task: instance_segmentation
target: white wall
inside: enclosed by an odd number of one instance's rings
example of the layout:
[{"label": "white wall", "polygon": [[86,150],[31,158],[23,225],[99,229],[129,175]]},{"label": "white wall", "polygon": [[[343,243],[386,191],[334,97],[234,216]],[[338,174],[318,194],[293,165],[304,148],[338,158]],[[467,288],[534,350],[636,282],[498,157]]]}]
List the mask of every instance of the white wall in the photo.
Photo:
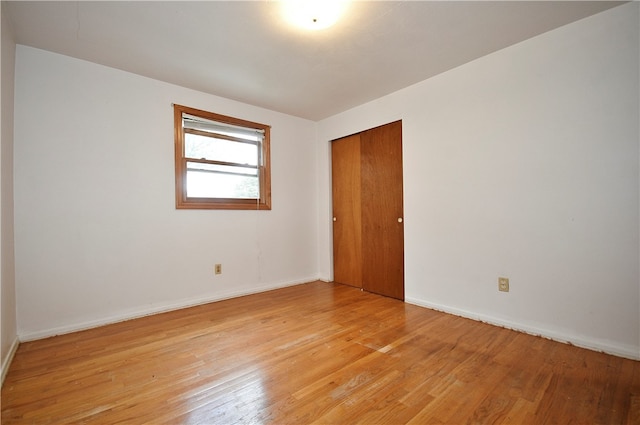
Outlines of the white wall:
[{"label": "white wall", "polygon": [[[321,278],[332,279],[329,140],[395,120],[403,119],[406,297],[407,301],[634,358],[640,358],[639,207],[639,4],[621,6],[537,37],[485,57],[411,87],[318,123],[318,160],[320,195],[319,261]],[[510,277],[511,291],[503,294],[497,291],[497,276]]]},{"label": "white wall", "polygon": [[[19,45],[16,58],[15,159],[15,201],[16,277],[18,308],[18,332],[22,341],[153,312],[317,279],[317,210],[315,146],[315,123],[59,55]],[[233,211],[175,210],[174,196],[173,121],[172,102],[271,125],[272,211]],[[222,263],[223,275],[214,276],[214,263]]]},{"label": "white wall", "polygon": [[[26,340],[190,304],[321,278],[332,279],[329,140],[402,118],[404,137],[406,300],[634,358],[640,358],[639,207],[639,4],[623,5],[511,47],[316,124],[296,118],[20,45],[16,57],[15,161],[15,234],[18,335]],[[175,211],[173,188],[172,101],[272,125],[273,210],[269,212],[239,211]],[[4,357],[7,308],[4,272],[3,268],[2,320]],[[497,292],[497,276],[511,278],[511,293]],[[214,263],[222,263],[224,274],[216,277],[212,271]],[[5,187],[5,156],[2,152],[2,183]],[[2,141],[5,150],[5,119],[3,114]],[[5,258],[5,225],[3,220],[3,263]],[[3,190],[3,219],[7,192]]]},{"label": "white wall", "polygon": [[9,21],[4,12],[5,5],[3,1],[1,17],[1,107],[0,180],[0,197],[1,201],[0,218],[0,276],[1,282],[0,299],[1,335],[0,339],[1,367],[0,375],[3,382],[9,364],[18,344],[17,336],[16,317],[15,279],[14,256],[14,228],[13,219],[14,215],[13,186],[13,141],[15,45]]}]

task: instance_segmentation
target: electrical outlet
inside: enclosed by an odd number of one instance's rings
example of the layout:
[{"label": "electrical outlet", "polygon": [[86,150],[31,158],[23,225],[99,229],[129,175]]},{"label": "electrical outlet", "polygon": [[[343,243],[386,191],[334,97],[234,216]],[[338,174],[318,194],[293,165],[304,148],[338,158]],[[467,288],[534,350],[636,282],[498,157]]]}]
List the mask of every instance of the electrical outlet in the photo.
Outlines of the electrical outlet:
[{"label": "electrical outlet", "polygon": [[498,280],[498,287],[499,291],[504,292],[509,292],[509,279],[505,277],[499,277]]},{"label": "electrical outlet", "polygon": [[215,264],[215,274],[217,274],[215,275],[222,274],[222,265],[220,264]]}]

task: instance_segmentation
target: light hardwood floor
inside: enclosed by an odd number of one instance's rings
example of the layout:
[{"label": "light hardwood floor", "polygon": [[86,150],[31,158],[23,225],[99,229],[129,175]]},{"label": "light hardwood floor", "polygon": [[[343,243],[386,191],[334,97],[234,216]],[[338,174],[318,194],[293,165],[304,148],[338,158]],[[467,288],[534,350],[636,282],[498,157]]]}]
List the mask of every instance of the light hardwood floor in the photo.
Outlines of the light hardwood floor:
[{"label": "light hardwood floor", "polygon": [[640,424],[640,362],[615,357],[414,306],[340,285],[314,282],[306,284],[120,323],[20,345],[2,390],[2,424],[122,423],[135,424],[233,424],[237,423],[318,424],[388,423],[393,424],[489,424]]}]

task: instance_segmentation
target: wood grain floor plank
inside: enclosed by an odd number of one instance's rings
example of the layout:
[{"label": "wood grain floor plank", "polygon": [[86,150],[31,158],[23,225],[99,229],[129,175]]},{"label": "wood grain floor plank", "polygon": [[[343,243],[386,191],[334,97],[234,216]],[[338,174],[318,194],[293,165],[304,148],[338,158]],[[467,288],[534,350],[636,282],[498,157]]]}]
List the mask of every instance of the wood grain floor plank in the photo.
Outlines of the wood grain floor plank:
[{"label": "wood grain floor plank", "polygon": [[520,424],[640,424],[640,362],[615,357],[414,306],[342,285],[316,282],[133,320],[20,345],[2,388],[2,424],[47,424],[70,423],[95,424],[201,424],[270,423],[278,424],[327,423],[338,424],[469,423]]}]

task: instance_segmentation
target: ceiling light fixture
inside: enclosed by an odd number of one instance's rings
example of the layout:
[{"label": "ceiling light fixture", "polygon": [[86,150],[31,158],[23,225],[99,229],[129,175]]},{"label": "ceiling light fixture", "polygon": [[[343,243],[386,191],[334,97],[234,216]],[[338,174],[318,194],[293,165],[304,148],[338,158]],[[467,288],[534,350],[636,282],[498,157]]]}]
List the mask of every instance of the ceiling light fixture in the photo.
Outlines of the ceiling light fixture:
[{"label": "ceiling light fixture", "polygon": [[305,29],[314,30],[318,30],[330,27],[340,18],[346,8],[348,2],[345,0],[284,0],[282,3],[283,12],[286,19],[294,25]]}]

